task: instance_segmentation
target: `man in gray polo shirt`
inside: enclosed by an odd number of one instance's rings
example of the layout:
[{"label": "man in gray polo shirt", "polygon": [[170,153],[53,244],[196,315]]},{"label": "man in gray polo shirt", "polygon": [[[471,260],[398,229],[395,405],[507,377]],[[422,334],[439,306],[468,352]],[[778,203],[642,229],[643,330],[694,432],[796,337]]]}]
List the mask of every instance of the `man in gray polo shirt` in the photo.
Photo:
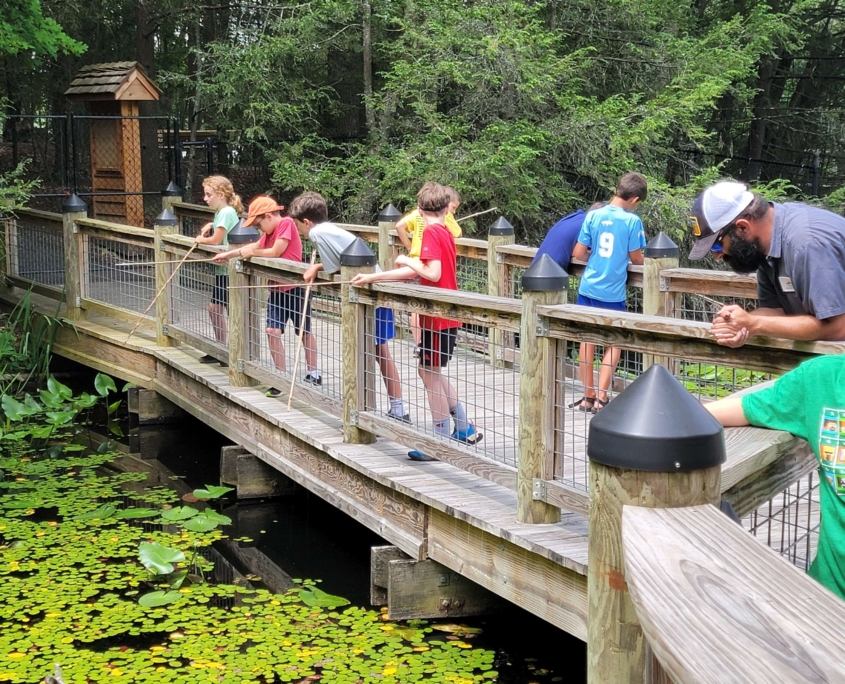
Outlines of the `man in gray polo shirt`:
[{"label": "man in gray polo shirt", "polygon": [[743,345],[750,336],[760,335],[797,340],[845,340],[845,218],[825,210],[800,203],[770,203],[760,196],[750,192],[744,184],[732,181],[723,181],[707,188],[695,201],[691,210],[690,225],[696,241],[690,253],[690,260],[701,259],[709,253],[725,262],[737,273],[757,272],[759,308],[750,313],[735,305],[724,306],[713,321],[711,333],[721,345],[736,347]]}]

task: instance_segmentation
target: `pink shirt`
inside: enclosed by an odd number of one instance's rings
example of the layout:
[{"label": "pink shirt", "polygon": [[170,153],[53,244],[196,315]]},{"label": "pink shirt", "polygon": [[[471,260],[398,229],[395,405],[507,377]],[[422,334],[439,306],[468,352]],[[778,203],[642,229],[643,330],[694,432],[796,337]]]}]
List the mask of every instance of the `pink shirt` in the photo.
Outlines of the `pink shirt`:
[{"label": "pink shirt", "polygon": [[[287,246],[279,258],[301,262],[302,258],[302,244],[300,236],[295,223],[291,217],[282,217],[279,223],[271,233],[263,233],[259,241],[259,248],[264,249],[271,248],[277,240],[289,240]],[[270,280],[268,285],[282,285],[282,282]],[[295,286],[289,286],[282,288],[275,288],[279,291],[291,289]]]}]

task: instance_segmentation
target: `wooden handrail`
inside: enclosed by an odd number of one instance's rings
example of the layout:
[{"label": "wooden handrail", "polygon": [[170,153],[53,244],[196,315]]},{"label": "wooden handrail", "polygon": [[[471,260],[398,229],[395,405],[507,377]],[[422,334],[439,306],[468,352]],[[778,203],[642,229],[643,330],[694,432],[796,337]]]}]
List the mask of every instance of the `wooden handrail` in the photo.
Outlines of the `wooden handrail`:
[{"label": "wooden handrail", "polygon": [[772,551],[713,506],[659,509],[623,507],[622,534],[626,582],[646,638],[662,668],[675,684],[721,684],[727,681],[767,684],[773,683],[845,682],[845,603]]},{"label": "wooden handrail", "polygon": [[660,291],[665,292],[700,294],[755,299],[757,298],[757,281],[756,274],[739,274],[729,271],[681,268],[665,269],[660,272]]},{"label": "wooden handrail", "polygon": [[33,209],[23,208],[21,209],[16,209],[12,215],[4,218],[13,218],[20,219],[29,218],[36,219],[42,223],[56,224],[59,229],[62,225],[62,214]]},{"label": "wooden handrail", "polygon": [[122,235],[147,238],[151,243],[154,238],[154,230],[145,228],[93,219],[84,218],[86,219],[78,219],[74,222],[80,227],[95,229],[99,234],[103,235],[107,233],[116,233]]}]

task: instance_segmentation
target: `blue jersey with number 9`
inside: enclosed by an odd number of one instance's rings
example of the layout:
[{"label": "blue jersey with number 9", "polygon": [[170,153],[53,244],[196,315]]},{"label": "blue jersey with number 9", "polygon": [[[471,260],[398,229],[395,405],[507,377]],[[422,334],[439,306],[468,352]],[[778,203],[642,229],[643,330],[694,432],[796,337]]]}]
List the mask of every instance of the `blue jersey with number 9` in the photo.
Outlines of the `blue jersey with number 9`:
[{"label": "blue jersey with number 9", "polygon": [[585,270],[580,282],[579,295],[606,302],[624,302],[626,293],[625,289],[629,259],[629,253],[641,249],[646,245],[642,221],[638,216],[621,208],[608,204],[587,214],[578,237],[578,242],[588,247],[591,251]]}]

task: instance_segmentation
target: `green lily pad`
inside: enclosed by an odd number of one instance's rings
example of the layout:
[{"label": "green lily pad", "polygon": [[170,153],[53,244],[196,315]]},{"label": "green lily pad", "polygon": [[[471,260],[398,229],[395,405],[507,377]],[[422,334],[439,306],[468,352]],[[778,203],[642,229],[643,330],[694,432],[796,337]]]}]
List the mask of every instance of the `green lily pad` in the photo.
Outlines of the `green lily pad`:
[{"label": "green lily pad", "polygon": [[75,516],[74,519],[81,520],[106,519],[112,517],[116,514],[117,508],[114,504],[103,504],[96,509],[80,515]]},{"label": "green lily pad", "polygon": [[66,400],[70,400],[72,398],[73,394],[72,390],[58,381],[51,375],[48,379],[48,388],[49,392]]},{"label": "green lily pad", "polygon": [[138,601],[141,606],[149,608],[162,606],[170,604],[182,598],[182,594],[178,591],[154,591],[141,596]]},{"label": "green lily pad", "polygon": [[205,488],[195,489],[192,493],[199,499],[205,500],[210,499],[215,499],[220,497],[233,490],[234,488],[222,486],[206,485]]},{"label": "green lily pad", "polygon": [[105,397],[110,391],[117,392],[116,386],[112,378],[99,372],[95,379],[94,385],[96,390],[101,396]]},{"label": "green lily pad", "polygon": [[316,587],[311,587],[308,589],[300,589],[300,599],[307,605],[313,607],[321,607],[333,609],[342,606],[348,605],[350,602],[345,598],[329,594]]},{"label": "green lily pad", "polygon": [[154,517],[159,515],[159,509],[145,508],[131,507],[124,509],[120,509],[115,512],[114,517],[121,519],[136,519]]},{"label": "green lily pad", "polygon": [[186,520],[197,515],[199,511],[189,506],[185,506],[181,507],[176,507],[162,511],[161,515],[165,520],[173,522]]},{"label": "green lily pad", "polygon": [[141,542],[139,546],[139,558],[142,564],[149,570],[157,574],[168,574],[174,571],[173,563],[181,562],[185,561],[185,555],[181,550],[169,548],[155,542]]},{"label": "green lily pad", "polygon": [[194,517],[181,523],[182,527],[190,531],[197,532],[205,532],[213,530],[218,526],[218,522],[215,521],[203,514]]}]

